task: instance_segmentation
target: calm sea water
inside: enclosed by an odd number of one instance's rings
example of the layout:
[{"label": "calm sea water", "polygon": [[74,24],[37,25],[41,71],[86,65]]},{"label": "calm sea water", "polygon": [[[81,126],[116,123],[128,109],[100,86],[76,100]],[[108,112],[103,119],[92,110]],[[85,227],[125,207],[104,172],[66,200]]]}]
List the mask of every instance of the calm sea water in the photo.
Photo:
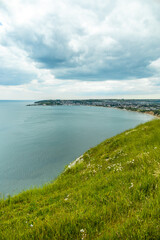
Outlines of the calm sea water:
[{"label": "calm sea water", "polygon": [[116,109],[95,107],[79,106],[41,106],[27,107],[26,104],[30,102],[18,101],[0,101],[0,191],[2,195],[15,194],[25,189],[28,189],[35,186],[39,186],[57,177],[59,173],[63,171],[64,167],[87,150],[88,149],[96,145],[102,141],[123,131],[150,120],[154,117],[148,115],[132,112],[124,111]]}]

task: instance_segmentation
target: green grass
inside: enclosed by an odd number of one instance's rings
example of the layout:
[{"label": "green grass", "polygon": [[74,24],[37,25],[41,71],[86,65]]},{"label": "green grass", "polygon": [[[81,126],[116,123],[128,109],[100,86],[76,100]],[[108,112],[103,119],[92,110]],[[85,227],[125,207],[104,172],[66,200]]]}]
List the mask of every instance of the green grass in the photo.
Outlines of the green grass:
[{"label": "green grass", "polygon": [[160,218],[160,120],[153,120],[134,129],[125,132],[107,140],[95,147],[89,150],[84,154],[82,159],[70,168],[66,167],[64,171],[54,182],[39,189],[30,190],[4,200],[0,200],[0,239],[12,240],[27,239],[53,239],[63,240],[66,239],[73,240],[84,239],[98,239],[102,240],[107,239],[152,239],[160,239],[160,226],[159,222]]}]

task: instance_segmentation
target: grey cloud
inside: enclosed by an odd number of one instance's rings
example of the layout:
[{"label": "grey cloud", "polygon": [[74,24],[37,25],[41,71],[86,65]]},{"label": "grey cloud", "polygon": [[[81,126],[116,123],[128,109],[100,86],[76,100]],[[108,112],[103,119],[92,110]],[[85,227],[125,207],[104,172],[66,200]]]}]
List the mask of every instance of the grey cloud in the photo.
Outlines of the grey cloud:
[{"label": "grey cloud", "polygon": [[[141,78],[148,77],[152,75],[151,71],[147,67],[150,61],[155,60],[159,55],[157,48],[159,47],[158,43],[154,43],[154,50],[151,43],[137,42],[132,42],[128,40],[119,41],[120,46],[121,44],[121,49],[110,49],[101,48],[101,39],[99,40],[97,36],[90,45],[84,46],[79,52],[74,52],[69,46],[69,38],[60,33],[52,32],[52,44],[48,45],[44,42],[43,36],[37,35],[34,37],[24,37],[27,32],[20,38],[16,34],[15,41],[19,43],[29,54],[30,58],[37,62],[39,67],[42,68],[52,69],[56,77],[62,79],[96,80],[113,79],[118,79]],[[86,51],[85,47],[88,49]],[[89,39],[92,41],[92,38]]]},{"label": "grey cloud", "polygon": [[[114,14],[109,20],[111,14],[114,10],[119,1],[107,1],[105,5],[103,1],[98,1],[94,5],[92,1],[83,1],[78,3],[80,10],[79,14],[89,15],[90,13],[97,23],[96,27],[104,23],[104,31],[93,33],[87,32],[87,27],[83,25],[76,19],[68,19],[70,14],[61,17],[60,14],[50,14],[42,21],[33,25],[19,26],[13,26],[13,29],[9,31],[1,43],[7,46],[12,44],[18,46],[26,51],[31,59],[36,63],[38,68],[50,69],[57,79],[76,79],[88,81],[96,81],[111,79],[116,80],[151,77],[154,73],[148,66],[150,62],[156,60],[160,55],[160,32],[157,24],[159,12],[155,6],[152,7],[151,12],[153,11],[156,15],[152,14],[151,18],[147,17],[140,19],[142,33],[139,31],[138,26],[133,25],[129,26],[127,22],[124,21],[123,16]],[[103,37],[112,38],[115,42],[115,44],[102,45]],[[78,47],[72,48],[70,44],[71,40],[77,41]],[[25,82],[26,77],[20,79]],[[76,5],[76,0],[73,4],[74,8]],[[16,73],[14,73],[15,77],[14,78],[16,82]],[[151,20],[155,24],[153,27]],[[4,74],[2,70],[2,80]],[[138,22],[135,18],[136,24],[138,24]],[[73,11],[69,7],[68,10]],[[119,20],[120,16],[123,20]],[[147,31],[143,35],[143,31]],[[13,74],[9,73],[9,77]],[[86,12],[82,14],[83,10]],[[131,19],[125,19],[129,21]]]},{"label": "grey cloud", "polygon": [[33,78],[37,77],[33,74],[30,74],[21,70],[13,69],[4,68],[0,68],[0,85],[7,85],[5,86],[10,85],[10,86],[13,85],[19,85],[24,84],[30,82]]}]

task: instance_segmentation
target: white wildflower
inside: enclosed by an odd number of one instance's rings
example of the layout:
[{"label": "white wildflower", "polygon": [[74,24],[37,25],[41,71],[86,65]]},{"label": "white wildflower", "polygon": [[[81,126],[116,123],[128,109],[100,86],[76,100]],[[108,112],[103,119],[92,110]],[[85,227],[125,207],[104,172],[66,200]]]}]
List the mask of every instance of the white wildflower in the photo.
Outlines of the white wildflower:
[{"label": "white wildflower", "polygon": [[130,185],[129,189],[133,187],[133,183],[131,183],[131,187]]},{"label": "white wildflower", "polygon": [[33,224],[30,224],[30,227],[33,227]]},{"label": "white wildflower", "polygon": [[83,233],[85,232],[84,229],[81,229],[80,232]]}]

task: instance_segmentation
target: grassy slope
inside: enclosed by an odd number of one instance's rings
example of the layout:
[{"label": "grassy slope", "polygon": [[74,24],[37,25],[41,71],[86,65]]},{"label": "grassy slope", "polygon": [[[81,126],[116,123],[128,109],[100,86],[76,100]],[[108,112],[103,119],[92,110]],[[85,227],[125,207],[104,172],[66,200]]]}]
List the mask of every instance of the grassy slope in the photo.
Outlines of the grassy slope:
[{"label": "grassy slope", "polygon": [[159,224],[160,216],[160,120],[155,120],[148,123],[141,125],[134,129],[107,140],[95,147],[87,151],[83,156],[83,161],[70,168],[68,168],[58,177],[56,181],[42,188],[24,192],[12,198],[0,202],[0,239],[59,239],[123,239],[160,239],[160,228]]}]

